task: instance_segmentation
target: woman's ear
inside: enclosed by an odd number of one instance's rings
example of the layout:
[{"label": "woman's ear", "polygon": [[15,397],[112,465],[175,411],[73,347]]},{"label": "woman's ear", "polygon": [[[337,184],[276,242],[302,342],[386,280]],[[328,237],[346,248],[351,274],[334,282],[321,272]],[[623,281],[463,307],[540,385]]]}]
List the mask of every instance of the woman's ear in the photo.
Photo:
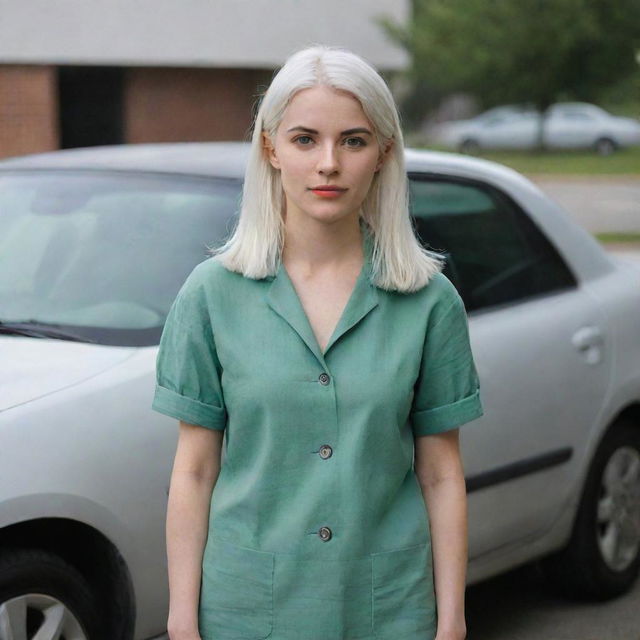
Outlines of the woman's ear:
[{"label": "woman's ear", "polygon": [[268,134],[264,130],[262,133],[263,149],[268,160],[272,166],[276,169],[281,169],[275,152],[275,149]]},{"label": "woman's ear", "polygon": [[383,151],[381,151],[379,155],[378,162],[376,165],[375,172],[379,171],[384,163],[390,152],[394,144],[394,139],[392,138],[387,141],[387,142]]}]

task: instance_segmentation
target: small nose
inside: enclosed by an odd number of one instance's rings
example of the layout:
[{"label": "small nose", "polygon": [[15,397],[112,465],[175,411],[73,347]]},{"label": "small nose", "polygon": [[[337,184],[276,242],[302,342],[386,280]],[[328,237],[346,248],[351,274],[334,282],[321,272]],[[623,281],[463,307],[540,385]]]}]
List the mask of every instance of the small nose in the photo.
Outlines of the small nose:
[{"label": "small nose", "polygon": [[318,163],[318,171],[324,175],[332,174],[339,169],[338,153],[333,144],[329,142],[322,147]]}]

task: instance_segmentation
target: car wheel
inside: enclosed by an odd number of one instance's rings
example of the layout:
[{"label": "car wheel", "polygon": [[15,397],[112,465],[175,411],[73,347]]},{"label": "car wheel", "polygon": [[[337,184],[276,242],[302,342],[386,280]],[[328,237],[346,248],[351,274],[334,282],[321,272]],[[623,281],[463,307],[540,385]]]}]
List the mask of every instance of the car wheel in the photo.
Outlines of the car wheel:
[{"label": "car wheel", "polygon": [[95,598],[87,581],[75,568],[54,554],[38,550],[15,549],[3,551],[0,555],[0,638],[27,640],[103,640],[98,624],[100,617]]},{"label": "car wheel", "polygon": [[478,154],[480,150],[480,146],[476,139],[468,138],[462,141],[459,146],[459,152],[472,155]]},{"label": "car wheel", "polygon": [[592,462],[584,488],[569,544],[561,551],[542,560],[542,569],[560,591],[566,595],[599,600],[606,600],[629,590],[637,578],[640,567],[640,427],[626,420],[617,423],[607,432],[599,446]]},{"label": "car wheel", "polygon": [[595,142],[594,147],[595,151],[600,155],[605,156],[610,155],[618,148],[615,142],[609,138],[604,137],[599,139]]}]

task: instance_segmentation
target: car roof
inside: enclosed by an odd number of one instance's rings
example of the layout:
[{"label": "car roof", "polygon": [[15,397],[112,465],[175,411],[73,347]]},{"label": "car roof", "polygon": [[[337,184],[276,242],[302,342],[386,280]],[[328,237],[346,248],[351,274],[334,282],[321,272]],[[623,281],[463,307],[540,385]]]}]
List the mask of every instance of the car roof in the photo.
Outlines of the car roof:
[{"label": "car roof", "polygon": [[129,144],[68,149],[21,156],[0,161],[0,169],[84,169],[99,170],[163,172],[228,177],[242,177],[249,147],[247,143],[228,142],[222,143],[201,143],[163,143]]},{"label": "car roof", "polygon": [[[0,160],[0,170],[22,169],[29,170],[100,170],[156,172],[243,179],[250,148],[250,142],[188,142],[128,144],[67,149],[20,156]],[[406,167],[408,171],[423,171],[436,174],[456,175],[502,183],[519,183],[530,188],[532,183],[514,171],[495,162],[454,153],[405,148]]]}]

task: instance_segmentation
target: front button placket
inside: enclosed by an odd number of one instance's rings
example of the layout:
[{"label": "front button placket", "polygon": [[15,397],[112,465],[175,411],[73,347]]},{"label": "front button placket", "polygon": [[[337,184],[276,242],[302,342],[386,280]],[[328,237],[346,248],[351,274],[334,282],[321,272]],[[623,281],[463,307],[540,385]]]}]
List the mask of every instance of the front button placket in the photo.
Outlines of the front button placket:
[{"label": "front button placket", "polygon": [[[325,461],[332,457],[332,463],[324,462],[320,468],[314,470],[331,500],[320,501],[314,512],[315,527],[299,534],[313,533],[305,538],[313,545],[312,540],[326,542],[335,537],[334,544],[327,545],[327,549],[332,549],[340,537],[340,528],[343,522],[348,519],[348,514],[343,514],[341,495],[345,488],[340,467],[340,440],[341,427],[338,423],[337,398],[340,388],[340,372],[330,369],[331,351],[342,336],[353,329],[366,315],[378,305],[378,292],[371,280],[371,260],[372,240],[363,225],[363,243],[364,263],[348,301],[324,351],[321,350],[296,290],[282,262],[267,292],[266,302],[293,330],[315,357],[318,369],[309,373],[309,380],[316,380],[318,397],[314,403],[327,403],[320,412],[313,413],[307,428],[312,429],[325,442],[316,453]],[[323,415],[321,419],[312,420],[317,415]],[[308,456],[308,449],[299,453]]]}]

